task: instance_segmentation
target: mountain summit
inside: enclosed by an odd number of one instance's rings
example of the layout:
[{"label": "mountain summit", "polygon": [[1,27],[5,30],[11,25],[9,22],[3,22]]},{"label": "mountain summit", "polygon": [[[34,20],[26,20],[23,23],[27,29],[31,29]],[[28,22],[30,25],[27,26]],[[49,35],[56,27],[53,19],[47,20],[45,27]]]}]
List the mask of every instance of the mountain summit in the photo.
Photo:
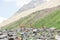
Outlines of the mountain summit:
[{"label": "mountain summit", "polygon": [[45,0],[33,0],[27,4],[24,5],[24,6],[19,9],[19,11],[16,11],[19,13],[23,11],[25,11],[29,9],[31,9],[37,7],[37,6],[42,4],[46,2]]}]

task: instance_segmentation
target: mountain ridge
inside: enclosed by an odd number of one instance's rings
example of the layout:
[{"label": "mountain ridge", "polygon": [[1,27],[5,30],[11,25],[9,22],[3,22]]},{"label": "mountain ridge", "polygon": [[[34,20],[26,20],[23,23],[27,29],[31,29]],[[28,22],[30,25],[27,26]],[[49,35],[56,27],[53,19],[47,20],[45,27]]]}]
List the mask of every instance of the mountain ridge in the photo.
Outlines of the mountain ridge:
[{"label": "mountain ridge", "polygon": [[31,2],[29,2],[29,3],[22,6],[19,10],[19,11],[16,12],[20,13],[27,10],[37,7],[37,6],[42,4],[46,1],[42,0],[31,0]]}]

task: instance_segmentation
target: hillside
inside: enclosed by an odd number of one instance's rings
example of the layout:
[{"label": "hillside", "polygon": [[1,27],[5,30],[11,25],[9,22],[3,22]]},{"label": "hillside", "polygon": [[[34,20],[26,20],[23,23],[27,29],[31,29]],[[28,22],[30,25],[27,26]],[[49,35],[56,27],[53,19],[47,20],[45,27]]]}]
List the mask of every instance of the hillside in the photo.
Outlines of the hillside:
[{"label": "hillside", "polygon": [[[5,21],[0,24],[0,28],[3,28],[4,27],[6,29],[18,28],[18,26],[20,26],[20,25],[24,25],[25,27],[30,27],[30,24],[35,26],[33,26],[38,28],[38,27],[41,27],[43,25],[47,26],[47,27],[52,27],[53,24],[54,24],[54,26],[53,27],[55,27],[55,25],[54,22],[52,21],[53,22],[52,25],[51,25],[48,23],[48,20],[47,19],[48,19],[49,16],[48,15],[50,15],[51,16],[53,14],[54,15],[55,13],[58,13],[57,10],[59,11],[60,7],[59,5],[60,5],[60,0],[57,0],[57,1],[56,0],[52,0],[52,1],[46,2],[40,5],[39,3],[37,3],[37,6],[34,6],[34,8],[31,9],[28,9],[26,10],[26,9],[24,9],[24,7],[22,9],[26,11],[18,12],[16,13],[16,15],[14,15]],[[30,6],[27,5],[28,7],[25,7],[25,8],[30,8]],[[18,11],[21,11],[21,10],[18,10]],[[33,5],[35,4],[33,3]],[[47,23],[46,20],[47,20]],[[58,15],[59,16],[59,14]],[[44,20],[42,21],[42,20]],[[47,24],[49,24],[47,25]],[[34,1],[33,1],[34,2]],[[38,2],[38,1],[37,1]],[[40,2],[40,1],[39,1]],[[39,5],[38,4],[39,4]],[[47,16],[47,17],[46,16]],[[55,17],[55,16],[54,17]],[[46,17],[46,18],[45,17]],[[50,18],[49,18],[50,19]],[[51,19],[52,20],[52,19]],[[55,19],[54,20],[55,20]],[[58,28],[58,27],[57,28]]]},{"label": "hillside", "polygon": [[[14,15],[5,21],[0,24],[0,27],[7,26],[5,25],[10,25],[12,23],[16,21],[29,15],[33,13],[34,12],[38,11],[39,10],[43,10],[47,8],[51,8],[56,7],[59,5],[60,5],[60,0],[55,1],[57,0],[51,0],[53,1],[46,2],[41,5],[39,5],[34,8],[27,10],[24,11],[20,13],[21,12],[17,12],[16,15]],[[20,11],[19,9],[18,11]],[[38,4],[39,4],[39,3],[38,2]],[[33,5],[34,5],[34,4],[33,3]],[[23,10],[24,10],[24,9],[23,8]],[[46,15],[47,15],[47,14],[46,13]]]},{"label": "hillside", "polygon": [[10,24],[5,26],[4,28],[7,29],[11,29],[14,28],[12,29],[18,28],[22,25],[25,27],[31,27],[31,25],[34,27],[39,28],[43,26],[50,27],[54,27],[58,29],[60,29],[60,6],[56,6],[58,7],[49,8],[41,10],[37,10],[39,11],[34,12],[27,16],[23,18],[21,18],[21,19],[14,22]]}]

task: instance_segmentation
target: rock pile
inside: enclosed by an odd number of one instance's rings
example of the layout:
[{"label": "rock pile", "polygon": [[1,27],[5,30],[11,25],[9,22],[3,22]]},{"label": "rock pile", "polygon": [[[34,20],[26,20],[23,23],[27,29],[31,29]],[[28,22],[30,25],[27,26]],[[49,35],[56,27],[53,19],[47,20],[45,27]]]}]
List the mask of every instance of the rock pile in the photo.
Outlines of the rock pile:
[{"label": "rock pile", "polygon": [[56,36],[57,35],[59,35],[60,37],[60,30],[58,30],[54,28],[48,28],[45,27],[41,28],[21,28],[14,30],[6,30],[0,31],[0,40],[18,40],[18,38],[17,33],[20,33],[18,35],[21,35],[19,36],[21,40],[58,40]]}]

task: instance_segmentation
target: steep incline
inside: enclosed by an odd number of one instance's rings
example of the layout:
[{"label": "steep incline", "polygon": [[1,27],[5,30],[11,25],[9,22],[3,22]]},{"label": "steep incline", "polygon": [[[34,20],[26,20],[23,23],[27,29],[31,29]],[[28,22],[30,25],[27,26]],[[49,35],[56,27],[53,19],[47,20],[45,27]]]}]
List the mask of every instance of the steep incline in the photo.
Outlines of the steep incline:
[{"label": "steep incline", "polygon": [[[60,25],[60,24],[57,24],[58,23],[59,23],[60,18],[59,14],[60,16],[60,6],[52,8],[50,8],[42,10],[40,10],[36,11],[29,15],[25,17],[20,19],[21,20],[18,20],[10,24],[5,26],[7,30],[8,29],[17,28],[21,25],[25,26],[26,27],[31,27],[30,24],[33,25],[34,25],[34,27],[38,28],[44,26],[42,25],[49,27],[54,27],[59,28],[59,26],[57,25]],[[55,18],[56,18],[56,19],[55,20]]]},{"label": "steep incline", "polygon": [[[60,0],[55,1],[55,0],[50,1],[52,2],[48,2],[43,4],[31,9],[25,11],[20,13],[20,14],[15,15],[4,22],[0,24],[0,27],[7,25],[16,21],[22,18],[23,17],[25,17],[33,13],[33,12],[37,12],[36,11],[48,8],[56,7],[56,6],[60,5]],[[39,14],[43,16],[41,17],[45,17],[48,13],[46,14],[44,13],[42,14],[43,13]]]}]

